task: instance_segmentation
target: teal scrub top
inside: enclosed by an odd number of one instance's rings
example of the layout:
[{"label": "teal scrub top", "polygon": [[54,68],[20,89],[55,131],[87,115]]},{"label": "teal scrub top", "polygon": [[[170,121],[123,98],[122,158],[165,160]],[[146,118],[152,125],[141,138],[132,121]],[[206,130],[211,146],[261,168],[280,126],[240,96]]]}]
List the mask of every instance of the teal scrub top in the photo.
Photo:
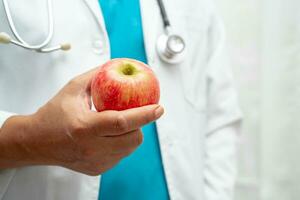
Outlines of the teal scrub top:
[{"label": "teal scrub top", "polygon": [[[156,127],[155,123],[152,123],[142,128],[144,136],[144,142],[133,154],[123,160],[116,166],[102,175],[101,184],[99,195],[99,200],[165,200],[169,199],[168,191],[162,163]],[[110,42],[111,50],[111,58],[117,58],[124,57],[136,59],[146,63],[147,62],[144,44],[143,34],[140,10],[139,0],[99,0],[104,18]]]}]

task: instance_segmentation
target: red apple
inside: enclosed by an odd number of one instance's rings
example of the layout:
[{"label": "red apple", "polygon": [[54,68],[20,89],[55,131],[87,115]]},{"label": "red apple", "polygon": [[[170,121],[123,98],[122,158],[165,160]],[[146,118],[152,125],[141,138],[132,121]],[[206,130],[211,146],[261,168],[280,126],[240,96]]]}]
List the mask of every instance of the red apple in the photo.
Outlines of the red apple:
[{"label": "red apple", "polygon": [[154,73],[150,68],[150,67],[143,63],[135,60],[122,58],[111,60],[103,65],[96,74],[92,81],[91,88],[91,93],[93,102],[97,111],[112,110],[116,110],[118,111],[153,104],[157,104],[160,96],[160,92],[159,83]]}]

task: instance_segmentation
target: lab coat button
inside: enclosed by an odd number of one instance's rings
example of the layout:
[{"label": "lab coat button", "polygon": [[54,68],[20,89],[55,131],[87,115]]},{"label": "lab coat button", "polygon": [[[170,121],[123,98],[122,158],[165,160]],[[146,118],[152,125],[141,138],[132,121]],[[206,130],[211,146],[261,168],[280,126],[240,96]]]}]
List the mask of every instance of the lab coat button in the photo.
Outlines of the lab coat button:
[{"label": "lab coat button", "polygon": [[103,42],[100,40],[96,40],[93,45],[95,49],[102,49],[103,47]]},{"label": "lab coat button", "polygon": [[104,50],[103,49],[103,42],[100,40],[96,40],[93,44],[94,52],[97,54],[103,54]]}]

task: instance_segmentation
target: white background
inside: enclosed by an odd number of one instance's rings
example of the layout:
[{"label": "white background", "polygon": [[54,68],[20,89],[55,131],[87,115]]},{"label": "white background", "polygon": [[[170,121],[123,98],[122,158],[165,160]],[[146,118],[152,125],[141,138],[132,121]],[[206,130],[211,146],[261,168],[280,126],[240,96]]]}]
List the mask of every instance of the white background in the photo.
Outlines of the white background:
[{"label": "white background", "polygon": [[215,0],[226,25],[228,42],[232,63],[238,83],[241,105],[245,116],[239,151],[239,176],[236,188],[236,200],[300,200],[300,194],[300,0]]}]

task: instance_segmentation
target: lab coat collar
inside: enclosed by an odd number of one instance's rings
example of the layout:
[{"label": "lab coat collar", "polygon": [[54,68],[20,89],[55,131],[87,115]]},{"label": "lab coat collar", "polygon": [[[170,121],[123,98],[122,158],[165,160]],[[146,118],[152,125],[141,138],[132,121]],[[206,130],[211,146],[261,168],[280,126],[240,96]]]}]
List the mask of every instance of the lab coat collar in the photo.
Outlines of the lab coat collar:
[{"label": "lab coat collar", "polygon": [[[143,30],[145,47],[146,52],[148,61],[149,64],[154,63],[154,61],[156,54],[155,50],[156,48],[156,43],[158,36],[159,31],[163,32],[163,26],[160,15],[159,8],[156,1],[142,0],[140,0],[141,17],[142,17]],[[102,14],[98,0],[83,0],[83,1],[87,6],[93,15],[99,27],[104,34],[107,42],[108,40],[108,36],[106,30],[104,18]],[[108,49],[109,47],[109,43],[108,45]]]},{"label": "lab coat collar", "polygon": [[100,9],[100,6],[98,0],[83,0],[84,2],[87,6],[93,15],[95,19],[98,23],[100,25],[101,29],[104,29],[105,27],[104,19]]},{"label": "lab coat collar", "polygon": [[83,1],[91,12],[96,22],[99,26],[100,31],[103,33],[105,46],[106,46],[109,56],[110,58],[111,52],[110,54],[110,49],[109,38],[107,33],[104,19],[103,15],[101,11],[101,6],[100,8],[99,1],[97,0],[83,0]]},{"label": "lab coat collar", "polygon": [[140,5],[141,13],[143,28],[144,40],[146,53],[147,55],[148,62],[150,65],[153,63],[156,56],[156,51],[155,53],[156,46],[156,42],[158,37],[158,33],[160,33],[160,31],[163,31],[162,27],[163,27],[161,20],[159,9],[159,8],[156,1],[154,0],[140,0]]},{"label": "lab coat collar", "polygon": [[[161,76],[164,71],[161,71],[163,67],[156,52],[156,45],[159,35],[163,33],[163,25],[157,1],[153,0],[140,0],[141,13],[142,19],[144,39],[144,43],[148,61],[149,66],[154,70],[160,80],[161,86],[165,86],[168,79]],[[156,121],[156,123],[162,160],[167,183],[168,191],[171,199],[175,199],[176,195],[173,187],[175,184],[171,174],[172,172],[172,163],[170,155],[174,154],[170,146],[173,141],[171,135],[174,131],[171,129],[174,116],[170,115],[164,115],[160,120]],[[163,105],[169,105],[169,99],[165,98],[161,95],[160,104]]]}]

